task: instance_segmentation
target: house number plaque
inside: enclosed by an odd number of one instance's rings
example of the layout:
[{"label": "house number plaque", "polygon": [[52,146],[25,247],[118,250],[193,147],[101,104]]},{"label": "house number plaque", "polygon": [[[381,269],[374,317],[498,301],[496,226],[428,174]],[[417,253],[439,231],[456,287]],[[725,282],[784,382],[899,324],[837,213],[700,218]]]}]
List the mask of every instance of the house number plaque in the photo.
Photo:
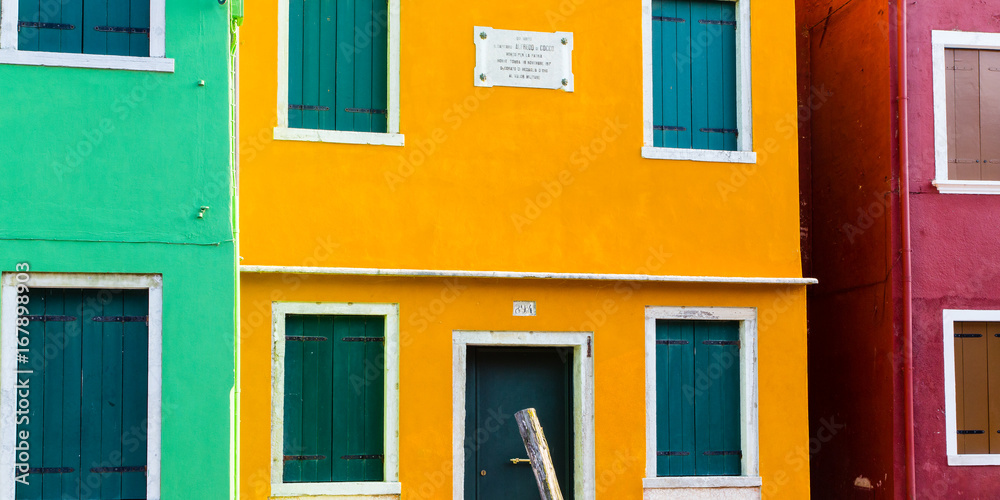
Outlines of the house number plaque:
[{"label": "house number plaque", "polygon": [[534,301],[513,301],[513,316],[536,316],[536,305]]},{"label": "house number plaque", "polygon": [[487,27],[475,27],[474,38],[476,49],[475,85],[482,87],[502,86],[547,89],[561,89],[571,93],[574,88],[572,66],[573,34],[569,32],[559,32],[551,33],[494,29]]}]

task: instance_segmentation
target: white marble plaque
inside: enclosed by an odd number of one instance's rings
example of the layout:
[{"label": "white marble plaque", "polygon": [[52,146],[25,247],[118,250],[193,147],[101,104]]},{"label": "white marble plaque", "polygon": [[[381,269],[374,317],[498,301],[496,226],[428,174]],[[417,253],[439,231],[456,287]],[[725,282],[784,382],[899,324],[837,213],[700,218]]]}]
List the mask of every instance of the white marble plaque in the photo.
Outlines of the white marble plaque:
[{"label": "white marble plaque", "polygon": [[475,86],[483,87],[503,86],[550,89],[560,89],[572,93],[574,86],[572,67],[573,34],[569,32],[559,32],[551,33],[494,29],[487,27],[475,27],[474,33],[476,49]]}]

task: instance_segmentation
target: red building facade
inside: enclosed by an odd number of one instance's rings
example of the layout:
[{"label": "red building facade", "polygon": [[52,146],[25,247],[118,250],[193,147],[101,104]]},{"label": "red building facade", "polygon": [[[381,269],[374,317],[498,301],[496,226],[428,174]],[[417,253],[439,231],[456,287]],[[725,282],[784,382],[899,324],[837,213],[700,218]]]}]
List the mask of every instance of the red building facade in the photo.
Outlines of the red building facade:
[{"label": "red building facade", "polygon": [[814,438],[835,421],[838,431],[825,440],[815,439],[811,451],[814,498],[996,498],[1000,489],[1000,223],[1000,151],[1000,83],[1000,1],[907,3],[900,13],[895,2],[802,0],[798,3],[804,256],[808,271],[821,282],[810,291],[810,418]]}]

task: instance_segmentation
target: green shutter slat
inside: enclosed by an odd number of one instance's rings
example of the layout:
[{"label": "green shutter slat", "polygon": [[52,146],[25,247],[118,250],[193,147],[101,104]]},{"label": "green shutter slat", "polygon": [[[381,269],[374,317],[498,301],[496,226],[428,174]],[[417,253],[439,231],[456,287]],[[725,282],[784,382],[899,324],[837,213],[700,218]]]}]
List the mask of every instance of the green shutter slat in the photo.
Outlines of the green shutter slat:
[{"label": "green shutter slat", "polygon": [[[21,27],[18,32],[18,50],[24,50],[37,51],[39,44],[39,33],[40,29],[29,27]],[[39,22],[39,0],[19,0],[18,7],[18,20],[21,22]]]},{"label": "green shutter slat", "polygon": [[[101,475],[91,472],[89,465],[101,463],[101,433],[102,369],[101,369],[103,345],[102,323],[94,322],[93,317],[102,316],[104,311],[98,290],[87,290],[83,292],[83,306],[81,314],[82,369],[81,428],[87,431],[81,434],[81,483],[85,485],[100,485]],[[91,491],[92,495],[98,491]]]},{"label": "green shutter slat", "polygon": [[73,30],[59,30],[60,42],[60,51],[66,53],[82,53],[83,29],[83,1],[68,1],[61,4],[61,23],[74,26]]},{"label": "green shutter slat", "polygon": [[[302,367],[303,371],[302,382],[302,447],[297,454],[308,455],[319,455],[318,448],[318,429],[321,424],[318,418],[318,407],[319,401],[322,396],[319,392],[319,383],[321,361],[318,347],[325,342],[303,342],[303,348]],[[311,337],[320,336],[319,325],[319,318],[315,316],[302,316],[303,327],[302,335]],[[315,482],[317,475],[317,460],[302,461],[301,467],[302,481],[307,482]]]},{"label": "green shutter slat", "polygon": [[[724,124],[723,61],[723,32],[722,25],[716,24],[704,24],[705,31],[708,35],[704,46],[707,89],[706,93],[707,111],[707,129],[722,129]],[[706,4],[706,16],[703,20],[712,21],[722,21],[722,2],[711,2]],[[707,133],[708,149],[717,150],[723,149],[725,133]]]},{"label": "green shutter slat", "polygon": [[[129,0],[106,0],[108,12],[107,15],[107,26],[116,27],[129,27],[130,19]],[[129,34],[123,33],[110,32],[107,36],[107,54],[112,55],[129,55]]]},{"label": "green shutter slat", "polygon": [[[302,87],[302,102],[293,104],[301,104],[315,107],[319,102],[320,52],[320,28],[321,0],[303,0],[303,35],[302,62],[303,66]],[[302,115],[302,128],[315,129],[319,126],[319,110],[303,110]]]},{"label": "green shutter slat", "polygon": [[[289,42],[288,51],[289,63],[288,86],[288,104],[293,105],[304,105],[302,92],[303,80],[303,0],[289,0]],[[302,115],[303,111],[295,109],[288,109],[288,127],[293,128],[302,128],[303,119]]]},{"label": "green shutter slat", "polygon": [[[720,454],[720,452],[738,452],[741,447],[739,435],[739,360],[738,345],[704,344],[704,341],[739,341],[738,322],[697,322],[695,329],[696,351],[695,362],[696,368],[695,373],[696,387],[695,398],[697,475],[724,475],[739,474],[740,455],[736,454]],[[733,364],[726,362],[734,358]]]},{"label": "green shutter slat", "polygon": [[351,402],[350,398],[351,390],[349,372],[349,350],[358,344],[341,342],[340,339],[351,336],[349,317],[339,316],[334,318],[333,377],[333,399],[334,403],[332,415],[332,452],[333,480],[338,481],[344,481],[353,480],[350,474],[348,461],[340,460],[340,456],[351,453],[349,448],[350,432],[350,424],[349,413]]},{"label": "green shutter slat", "polygon": [[333,318],[329,316],[319,316],[318,321],[317,335],[329,339],[322,342],[316,342],[319,351],[318,386],[317,394],[319,399],[316,404],[316,419],[320,424],[317,429],[317,442],[316,453],[327,458],[316,462],[317,469],[315,480],[321,482],[333,480],[332,470],[333,464],[337,457],[333,456],[331,421],[333,417],[333,352],[336,347],[334,342],[329,340],[333,338]]},{"label": "green shutter slat", "polygon": [[[722,128],[732,130],[738,130],[737,118],[736,71],[737,66],[736,51],[736,25],[720,25],[722,32],[722,79],[724,120]],[[722,3],[723,20],[736,22],[735,3]],[[723,150],[737,150],[737,134],[722,134],[724,139]]]},{"label": "green shutter slat", "polygon": [[[59,52],[60,48],[61,30],[57,29],[38,29],[38,51]],[[45,23],[61,23],[61,6],[59,2],[45,2],[43,1],[39,3],[39,21]]]},{"label": "green shutter slat", "polygon": [[83,53],[92,54],[108,54],[108,33],[96,31],[95,27],[108,25],[108,0],[88,0],[84,2],[83,19],[83,31],[82,35],[83,45]]},{"label": "green shutter slat", "polygon": [[319,111],[319,128],[329,130],[337,130],[337,112],[336,107],[338,42],[337,37],[338,15],[338,0],[321,0],[320,43],[321,62],[319,68],[319,105],[328,109],[324,111]]},{"label": "green shutter slat", "polygon": [[671,56],[665,64],[665,68],[672,68],[677,73],[674,77],[678,88],[669,96],[677,105],[677,126],[684,130],[677,131],[674,147],[683,148],[692,148],[692,142],[692,74],[691,61],[692,39],[692,15],[690,2],[669,1],[674,5],[675,17],[682,19],[684,22],[676,23],[676,36],[674,45],[676,57]]},{"label": "green shutter slat", "polygon": [[[123,322],[103,322],[102,326],[103,330],[102,358],[101,363],[102,370],[101,431],[101,467],[122,467],[120,451],[121,447],[122,413],[122,376]],[[115,473],[101,474],[101,498],[121,498],[121,474]],[[123,294],[116,290],[104,308],[104,316],[123,316]]]},{"label": "green shutter slat", "polygon": [[345,110],[354,107],[355,62],[359,56],[354,44],[355,12],[354,0],[337,0],[337,50],[336,73],[337,83],[335,111],[336,115],[337,130],[353,130],[353,115]]},{"label": "green shutter slat", "polygon": [[664,109],[668,106],[666,100],[667,93],[665,89],[670,84],[665,81],[669,76],[663,72],[663,59],[671,53],[664,37],[669,37],[669,31],[676,28],[668,25],[673,23],[661,21],[655,18],[667,15],[663,11],[666,2],[654,0],[652,4],[652,46],[653,96],[653,102],[654,146],[665,147],[665,134],[654,127],[666,125],[664,117]]},{"label": "green shutter slat", "polygon": [[699,22],[708,16],[708,5],[704,2],[691,2],[691,18],[689,23],[691,31],[691,41],[690,64],[691,78],[692,148],[699,149],[709,149],[709,133],[701,131],[709,127],[708,108],[708,94],[709,90],[708,77],[708,53],[704,42],[711,36],[708,29],[709,25]]},{"label": "green shutter slat", "polygon": [[656,472],[658,476],[691,475],[695,473],[694,410],[692,389],[693,385],[694,343],[692,322],[676,322],[658,321],[656,328],[656,340],[667,340],[686,341],[687,343],[664,344],[656,343],[657,395],[657,452],[687,452],[689,455],[667,455],[657,454],[657,468]]},{"label": "green shutter slat", "polygon": [[[130,9],[130,19],[129,26],[133,28],[150,28],[150,15],[149,8],[151,3],[147,0],[131,0]],[[134,56],[145,57],[149,57],[149,35],[141,33],[127,34],[129,45],[129,55]]]},{"label": "green shutter slat", "polygon": [[[365,355],[364,360],[364,368],[361,374],[364,381],[365,400],[364,405],[365,413],[364,418],[365,422],[364,443],[361,453],[384,455],[384,431],[383,424],[384,394],[384,342],[364,342]],[[370,459],[361,461],[364,470],[363,479],[369,481],[383,481],[383,461]],[[365,322],[365,336],[371,338],[384,338],[384,320],[380,317],[366,317]]]},{"label": "green shutter slat", "polygon": [[[354,102],[351,108],[371,109],[372,76],[373,50],[371,40],[363,40],[362,43],[355,43],[356,57],[354,87],[355,91]],[[372,0],[355,0],[355,33],[363,33],[367,38],[373,34],[372,26]],[[371,113],[353,113],[353,131],[371,132]]]},{"label": "green shutter slat", "polygon": [[[339,342],[338,348],[345,350],[347,354],[348,386],[344,388],[346,407],[342,409],[348,415],[347,448],[343,453],[338,452],[338,456],[361,454],[366,454],[364,433],[366,421],[365,402],[365,390],[367,385],[364,380],[365,360],[365,347],[368,342]],[[342,460],[348,463],[348,477],[353,481],[364,480],[364,460]],[[349,322],[350,337],[365,337],[365,324],[363,319],[354,316],[346,318]]]},{"label": "green shutter slat", "polygon": [[[372,109],[387,110],[388,104],[388,24],[388,11],[387,0],[374,0],[372,4],[372,20],[375,31],[372,36],[372,78],[371,105]],[[371,115],[371,132],[387,133],[387,113],[383,114],[376,113]]]},{"label": "green shutter slat", "polygon": [[[44,337],[36,340],[44,340],[43,353],[47,353],[39,366],[44,373],[43,412],[43,448],[35,450],[35,453],[41,452],[41,456],[36,456],[36,464],[39,457],[41,466],[55,468],[62,467],[63,391],[63,354],[62,341],[65,322],[48,321],[44,323]],[[49,289],[44,291],[46,296],[45,315],[65,315],[63,289]],[[58,475],[46,474],[34,477],[43,483],[42,490],[43,498],[62,498],[62,483]]]},{"label": "green shutter slat", "polygon": [[[303,455],[302,423],[303,405],[303,354],[305,342],[285,342],[285,375],[283,451],[285,455]],[[285,460],[284,464],[283,477],[285,482],[302,482],[302,461],[292,460]],[[289,315],[286,319],[286,335],[293,336],[303,336],[303,316]]]},{"label": "green shutter slat", "polygon": [[72,472],[59,474],[62,484],[63,494],[74,498],[78,495],[81,478],[81,411],[82,351],[83,311],[82,290],[66,290],[64,296],[66,313],[78,317],[71,323],[64,323],[64,335],[65,343],[63,355],[63,421],[67,423],[63,430],[62,467],[73,468]]},{"label": "green shutter slat", "polygon": [[[29,393],[27,399],[30,406],[27,413],[28,422],[20,422],[15,426],[18,432],[25,431],[29,433],[28,445],[31,456],[28,465],[33,467],[37,462],[44,443],[43,438],[44,378],[42,368],[45,334],[44,321],[31,320],[24,329],[29,333],[20,332],[19,338],[27,337],[29,341],[26,352],[19,351],[27,356],[27,363],[18,363],[18,370],[32,370],[32,373],[19,373],[17,377],[18,381],[26,381],[29,388]],[[42,482],[38,475],[28,475],[28,485],[16,484],[15,496],[17,500],[37,499],[42,495]],[[46,291],[37,289],[29,292],[29,313],[44,315],[48,296]],[[22,440],[17,438],[19,447]]]},{"label": "green shutter slat", "polygon": [[[123,373],[122,396],[122,435],[121,444],[122,466],[131,467],[147,465],[146,433],[143,429],[147,419],[148,397],[148,327],[145,321],[131,321],[123,323],[123,343],[122,367]],[[141,290],[124,290],[123,295],[123,316],[148,316],[148,292]],[[146,475],[139,473],[121,473],[121,498],[144,498],[146,491]]]}]

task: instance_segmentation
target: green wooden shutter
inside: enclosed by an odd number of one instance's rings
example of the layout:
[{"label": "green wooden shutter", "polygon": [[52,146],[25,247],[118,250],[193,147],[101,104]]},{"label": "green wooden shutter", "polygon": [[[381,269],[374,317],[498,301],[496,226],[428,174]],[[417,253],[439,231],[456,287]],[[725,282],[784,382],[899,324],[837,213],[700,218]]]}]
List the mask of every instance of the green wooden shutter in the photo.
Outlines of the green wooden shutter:
[{"label": "green wooden shutter", "polygon": [[381,481],[384,477],[384,318],[375,316],[333,316],[289,315],[286,319],[284,423],[284,482]]},{"label": "green wooden shutter", "polygon": [[27,376],[30,393],[28,419],[18,421],[17,430],[29,432],[28,444],[30,452],[28,484],[16,483],[15,497],[20,500],[146,498],[146,443],[148,331],[148,296],[146,290],[108,291],[65,289],[35,289],[29,293],[29,344],[19,369],[32,371]]},{"label": "green wooden shutter", "polygon": [[736,95],[736,37],[735,2],[722,0],[691,1],[677,0],[654,0],[652,5],[653,101],[654,146],[692,149],[737,150]]},{"label": "green wooden shutter", "polygon": [[149,57],[149,0],[65,0],[61,2],[42,2],[27,0],[19,0],[19,23],[18,50],[69,53],[81,53]]},{"label": "green wooden shutter", "polygon": [[739,322],[673,321],[659,320],[656,329],[657,411],[657,476],[736,475],[741,474],[740,391]]},{"label": "green wooden shutter", "polygon": [[289,128],[300,128],[368,132],[387,132],[388,44],[388,13],[387,0],[291,0],[289,12]]}]

